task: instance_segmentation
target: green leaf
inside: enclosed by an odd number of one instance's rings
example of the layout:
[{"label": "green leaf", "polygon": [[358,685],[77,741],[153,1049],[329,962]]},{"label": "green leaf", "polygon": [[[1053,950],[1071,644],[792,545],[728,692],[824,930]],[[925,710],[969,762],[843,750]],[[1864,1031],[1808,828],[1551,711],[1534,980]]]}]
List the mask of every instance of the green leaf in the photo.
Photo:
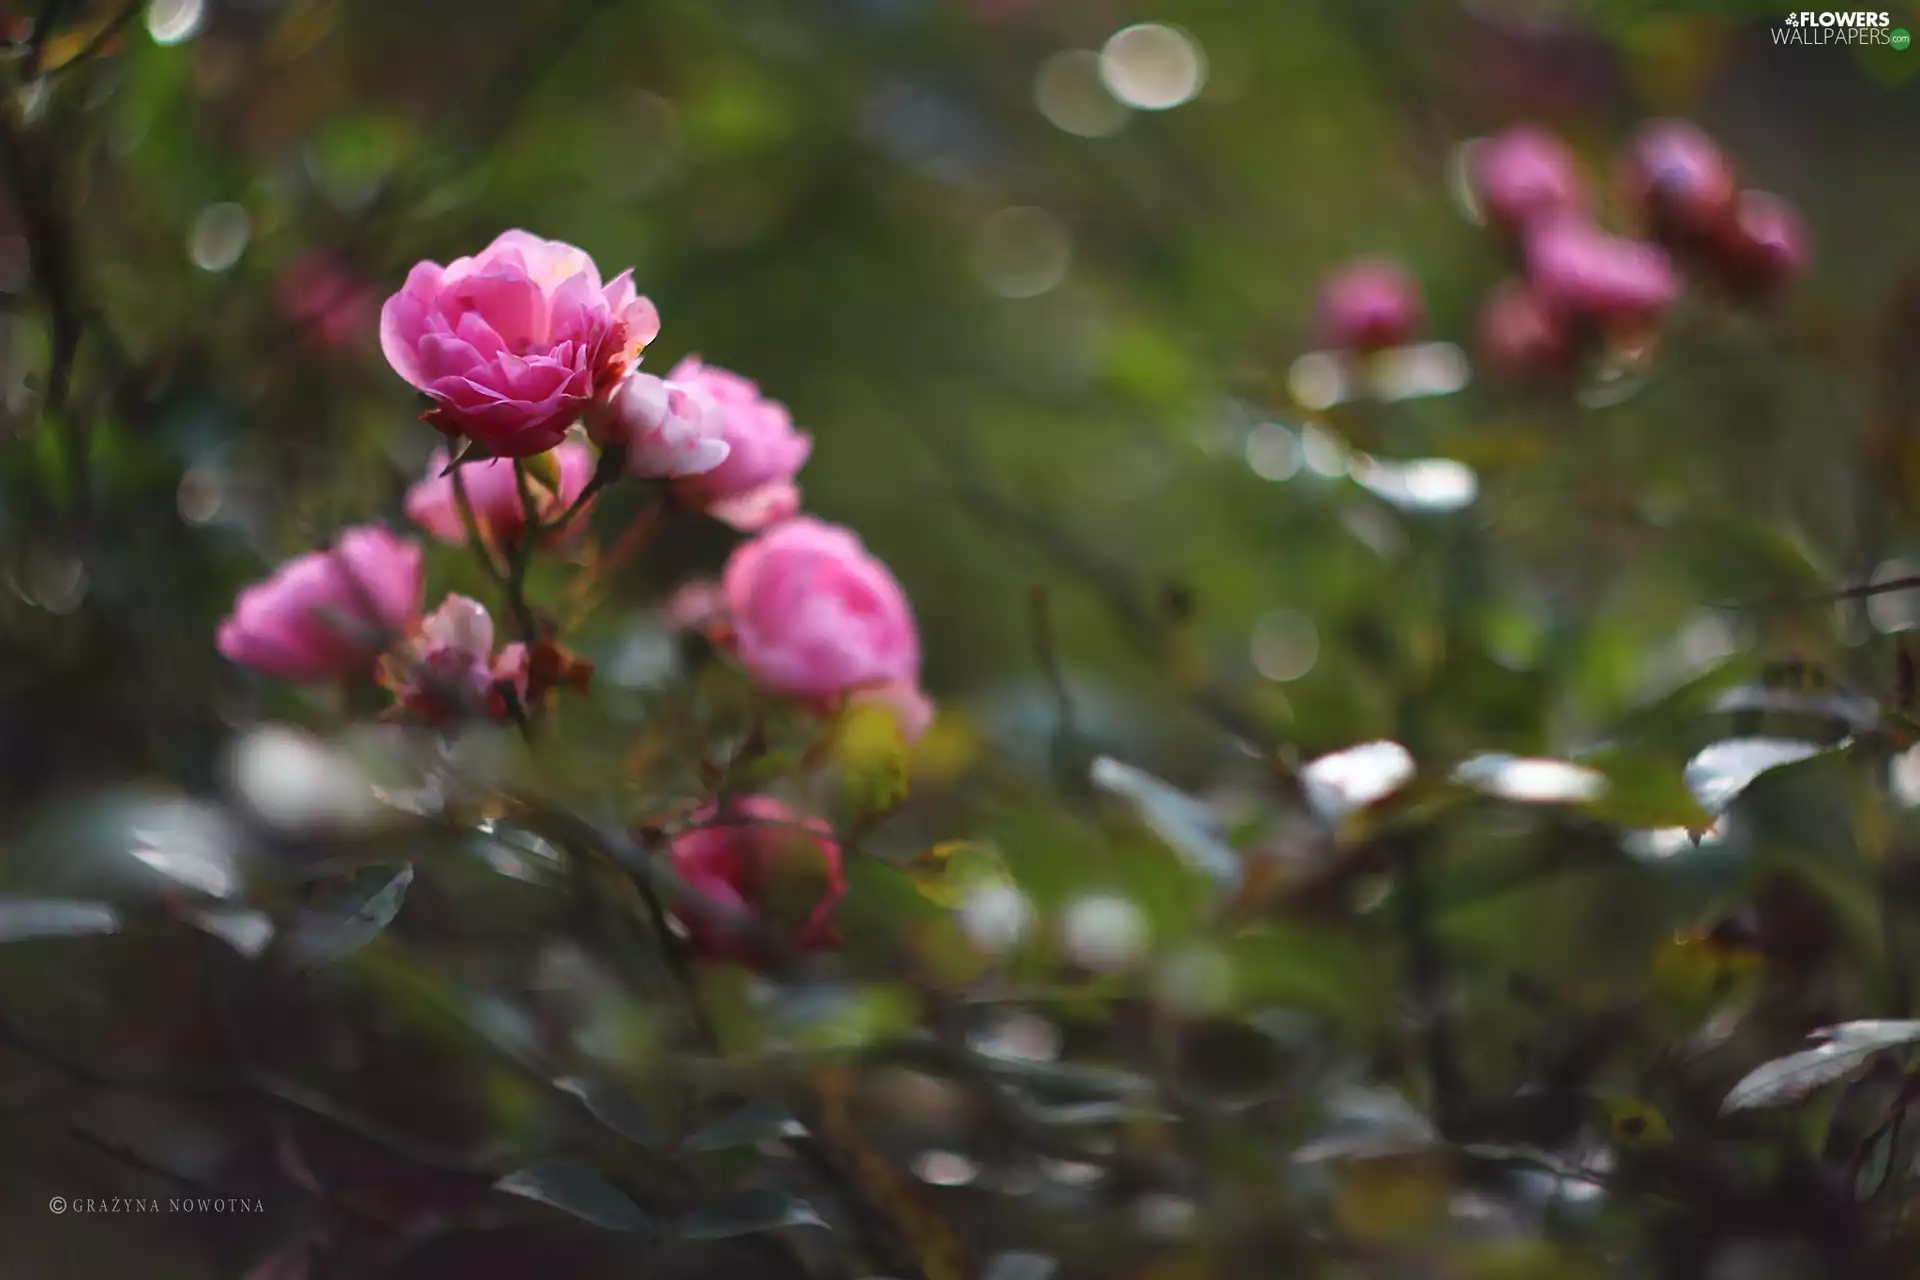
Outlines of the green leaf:
[{"label": "green leaf", "polygon": [[496,1190],[540,1202],[600,1227],[622,1231],[651,1230],[652,1220],[623,1193],[595,1171],[577,1162],[561,1160],[544,1163],[506,1175],[493,1184]]},{"label": "green leaf", "polygon": [[791,1137],[804,1136],[807,1130],[788,1110],[772,1102],[754,1102],[694,1134],[686,1140],[685,1149],[698,1152],[720,1151],[754,1146]]},{"label": "green leaf", "polygon": [[1703,829],[1712,824],[1712,816],[1688,788],[1682,763],[1639,751],[1618,748],[1592,753],[1579,762],[1605,776],[1608,785],[1604,793],[1585,808],[1602,821],[1630,827]]},{"label": "green leaf", "polygon": [[1753,1070],[1732,1088],[1721,1107],[1723,1115],[1739,1110],[1782,1106],[1802,1099],[1819,1088],[1846,1079],[1864,1069],[1876,1053],[1920,1042],[1920,1020],[1856,1021],[1822,1029],[1813,1033],[1814,1047],[1770,1061]]},{"label": "green leaf", "polygon": [[42,898],[0,898],[0,943],[43,938],[92,936],[116,933],[121,929],[121,917],[112,905],[94,901]]},{"label": "green leaf", "polygon": [[302,912],[289,940],[289,948],[297,963],[309,967],[336,962],[368,945],[390,925],[400,910],[415,872],[410,864],[365,867],[328,888],[309,909]]},{"label": "green leaf", "polygon": [[906,800],[910,789],[909,753],[894,713],[879,703],[860,703],[848,708],[837,729],[834,752],[842,768],[842,784],[846,800],[857,820],[870,820],[890,813]]},{"label": "green leaf", "polygon": [[1193,868],[1208,876],[1225,889],[1239,884],[1243,869],[1239,855],[1226,842],[1219,818],[1208,807],[1150,773],[1104,755],[1093,762],[1090,775],[1095,786],[1127,802],[1142,823]]},{"label": "green leaf", "polygon": [[733,1194],[714,1204],[690,1214],[681,1225],[680,1234],[690,1240],[714,1240],[797,1226],[815,1226],[824,1228],[828,1225],[806,1201],[772,1189],[747,1189]]},{"label": "green leaf", "polygon": [[554,1081],[555,1087],[577,1098],[590,1114],[615,1133],[643,1147],[656,1150],[662,1145],[659,1133],[645,1110],[626,1092],[608,1083],[579,1077],[563,1077]]}]

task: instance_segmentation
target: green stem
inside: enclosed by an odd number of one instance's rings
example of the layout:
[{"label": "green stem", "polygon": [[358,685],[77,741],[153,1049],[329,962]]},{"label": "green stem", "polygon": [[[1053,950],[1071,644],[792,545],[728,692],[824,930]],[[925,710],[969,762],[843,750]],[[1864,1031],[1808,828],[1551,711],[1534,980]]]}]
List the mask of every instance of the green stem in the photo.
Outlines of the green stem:
[{"label": "green stem", "polygon": [[526,599],[525,582],[540,525],[537,504],[532,493],[529,478],[518,459],[513,462],[515,481],[523,515],[521,535],[508,550],[509,571],[506,585],[511,605],[524,639],[530,647],[538,641],[538,627],[532,610]]}]

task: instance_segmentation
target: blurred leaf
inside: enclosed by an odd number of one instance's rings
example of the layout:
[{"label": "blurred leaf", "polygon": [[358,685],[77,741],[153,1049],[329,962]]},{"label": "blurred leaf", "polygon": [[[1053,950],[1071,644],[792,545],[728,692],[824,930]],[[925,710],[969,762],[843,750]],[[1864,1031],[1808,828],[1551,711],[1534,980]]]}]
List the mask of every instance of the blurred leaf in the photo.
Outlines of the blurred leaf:
[{"label": "blurred leaf", "polygon": [[1608,1131],[1614,1142],[1623,1147],[1637,1147],[1661,1145],[1672,1142],[1673,1136],[1664,1115],[1651,1104],[1637,1098],[1618,1098],[1605,1101],[1603,1105]]},{"label": "blurred leaf", "polygon": [[913,884],[924,897],[937,905],[950,909],[959,908],[974,887],[1006,879],[1004,863],[991,849],[968,841],[950,841],[932,846],[918,854],[907,864],[906,871]]},{"label": "blurred leaf", "polygon": [[1293,1153],[1293,1160],[1303,1163],[1373,1158],[1425,1151],[1437,1141],[1438,1134],[1431,1121],[1401,1094],[1393,1089],[1351,1087],[1338,1090],[1327,1102],[1327,1118],[1322,1129]]},{"label": "blurred leaf", "polygon": [[1733,738],[1714,743],[1699,752],[1686,766],[1684,778],[1687,787],[1703,807],[1713,813],[1722,812],[1762,774],[1784,766],[1795,764],[1821,754],[1830,749],[1814,743],[1766,738]]},{"label": "blurred leaf", "polygon": [[1737,1110],[1779,1106],[1798,1101],[1819,1088],[1847,1078],[1862,1070],[1876,1053],[1920,1042],[1920,1021],[1855,1021],[1815,1031],[1809,1038],[1818,1042],[1813,1048],[1767,1062],[1749,1073],[1729,1092],[1721,1107],[1723,1115]]},{"label": "blurred leaf", "polygon": [[1046,1255],[1022,1251],[1007,1251],[995,1255],[989,1259],[981,1274],[981,1280],[1050,1280],[1058,1271],[1058,1261]]},{"label": "blurred leaf", "polygon": [[186,918],[197,927],[225,942],[237,952],[250,959],[258,957],[271,943],[276,934],[274,923],[264,912],[248,909],[218,909],[186,912]]},{"label": "blurred leaf", "polygon": [[308,967],[336,962],[368,945],[390,925],[400,910],[414,875],[411,864],[367,867],[326,888],[310,908],[302,911],[287,944],[297,963]]},{"label": "blurred leaf", "polygon": [[1695,503],[1671,526],[1674,537],[1669,546],[1702,586],[1722,599],[1745,600],[1775,596],[1796,596],[1826,588],[1834,579],[1829,568],[1818,563],[1806,543],[1781,524],[1744,512],[1714,509]]},{"label": "blurred leaf", "polygon": [[747,1189],[692,1213],[681,1223],[680,1234],[690,1240],[713,1240],[797,1226],[815,1226],[824,1228],[828,1225],[806,1201],[772,1189]]},{"label": "blurred leaf", "polygon": [[0,898],[0,943],[40,938],[77,937],[117,933],[123,925],[119,914],[110,904],[81,900]]},{"label": "blurred leaf", "polygon": [[871,820],[890,813],[907,799],[910,787],[910,757],[895,714],[877,702],[855,702],[844,712],[836,730],[834,753],[840,765],[845,798],[857,821]]},{"label": "blurred leaf", "polygon": [[805,1136],[806,1128],[786,1109],[770,1102],[753,1102],[690,1136],[683,1145],[688,1151],[711,1152],[756,1146],[786,1138]]},{"label": "blurred leaf", "polygon": [[522,458],[520,462],[528,479],[551,494],[558,494],[562,484],[558,458],[554,452],[549,452]]},{"label": "blurred leaf", "polygon": [[648,1114],[629,1094],[613,1085],[580,1077],[564,1077],[554,1081],[555,1087],[579,1099],[589,1113],[612,1131],[637,1144],[650,1149],[658,1149],[662,1146],[660,1136]]},{"label": "blurred leaf", "polygon": [[593,1170],[574,1161],[549,1162],[507,1175],[494,1183],[494,1189],[543,1203],[603,1228],[624,1231],[649,1230],[652,1225],[650,1218],[618,1189]]},{"label": "blurred leaf", "polygon": [[1683,765],[1644,751],[1616,748],[1589,754],[1579,762],[1601,773],[1607,779],[1607,790],[1585,808],[1602,821],[1630,827],[1706,829],[1713,818],[1688,786]]},{"label": "blurred leaf", "polygon": [[1228,890],[1239,883],[1242,867],[1240,856],[1226,843],[1221,821],[1208,807],[1151,774],[1110,757],[1101,756],[1092,763],[1091,778],[1096,786],[1128,802],[1141,821],[1192,867]]}]

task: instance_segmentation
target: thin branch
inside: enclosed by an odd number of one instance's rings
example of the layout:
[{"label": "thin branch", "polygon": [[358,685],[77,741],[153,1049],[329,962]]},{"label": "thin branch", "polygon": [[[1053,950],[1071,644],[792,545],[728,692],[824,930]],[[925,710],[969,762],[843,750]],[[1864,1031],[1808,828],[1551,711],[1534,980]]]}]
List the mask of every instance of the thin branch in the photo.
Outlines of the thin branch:
[{"label": "thin branch", "polygon": [[1056,732],[1063,737],[1072,737],[1076,728],[1075,709],[1053,628],[1049,594],[1043,586],[1035,586],[1029,596],[1032,634],[1034,647],[1055,702],[1056,718]]},{"label": "thin branch", "polygon": [[39,77],[44,60],[47,43],[64,7],[65,0],[42,0],[30,33],[26,65],[24,70],[25,78],[30,82]]},{"label": "thin branch", "polygon": [[107,22],[102,25],[88,41],[74,56],[47,70],[46,74],[49,78],[56,77],[68,71],[87,64],[100,54],[105,48],[145,7],[146,0],[128,0]]},{"label": "thin branch", "polygon": [[1431,1091],[1435,1125],[1443,1135],[1450,1135],[1459,1120],[1464,1087],[1447,1006],[1447,983],[1444,958],[1433,930],[1431,902],[1423,862],[1428,850],[1413,831],[1396,836],[1389,851],[1393,871],[1398,923],[1407,953],[1408,983],[1419,1031],[1422,1055]]},{"label": "thin branch", "polygon": [[540,523],[538,509],[525,468],[517,458],[511,462],[523,518],[521,534],[508,550],[509,571],[507,587],[511,606],[526,643],[531,647],[539,641],[538,626],[525,594],[525,583]]},{"label": "thin branch", "polygon": [[480,526],[465,485],[460,463],[456,462],[450,468],[452,484],[455,500],[467,537],[491,580],[503,586],[506,582],[506,574],[495,561],[490,545]]},{"label": "thin branch", "polygon": [[541,527],[545,530],[565,530],[598,493],[623,474],[626,466],[627,450],[624,445],[612,445],[601,453],[594,473],[570,506],[558,517]]},{"label": "thin branch", "polygon": [[72,379],[83,335],[85,308],[81,300],[71,234],[59,206],[60,183],[53,165],[37,154],[9,111],[0,111],[0,162],[14,194],[33,267],[34,279],[49,311],[51,353],[41,405],[41,423],[58,422],[63,431],[62,448],[69,489],[70,513],[76,536],[91,524],[91,439],[86,420],[69,416]]}]

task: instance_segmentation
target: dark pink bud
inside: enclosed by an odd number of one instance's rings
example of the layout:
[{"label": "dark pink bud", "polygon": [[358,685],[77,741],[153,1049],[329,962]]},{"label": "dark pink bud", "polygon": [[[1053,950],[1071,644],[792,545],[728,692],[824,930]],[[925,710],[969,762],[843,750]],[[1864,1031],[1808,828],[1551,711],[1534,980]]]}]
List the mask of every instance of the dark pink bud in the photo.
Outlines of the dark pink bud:
[{"label": "dark pink bud", "polygon": [[1810,237],[1803,220],[1788,201],[1764,191],[1743,191],[1737,197],[1730,216],[1723,222],[1715,246],[1715,258],[1727,280],[1737,291],[1764,292],[1775,289],[1804,272],[1811,255]]},{"label": "dark pink bud", "polygon": [[1526,240],[1527,278],[1540,301],[1562,318],[1617,327],[1631,327],[1655,321],[1678,297],[1679,283],[1666,252],[1649,242],[1611,235],[1579,219],[1558,219],[1535,227]]},{"label": "dark pink bud", "polygon": [[1675,243],[1696,243],[1712,234],[1727,215],[1735,197],[1735,175],[1726,155],[1707,133],[1683,120],[1657,120],[1645,125],[1628,149],[1623,168],[1623,185],[1627,202],[1640,211],[1653,235]]},{"label": "dark pink bud", "polygon": [[1478,321],[1478,347],[1484,364],[1492,373],[1515,380],[1552,373],[1566,368],[1573,346],[1560,318],[1521,279],[1504,280],[1487,298]]},{"label": "dark pink bud", "polygon": [[1373,351],[1409,342],[1424,321],[1424,309],[1417,283],[1400,265],[1382,258],[1363,258],[1349,263],[1334,272],[1323,282],[1318,299],[1318,318],[1322,341],[1329,347]]},{"label": "dark pink bud", "polygon": [[1537,126],[1519,125],[1480,143],[1471,156],[1471,177],[1474,193],[1490,222],[1516,232],[1542,217],[1578,211],[1587,206],[1587,192],[1574,155],[1558,136]]}]

